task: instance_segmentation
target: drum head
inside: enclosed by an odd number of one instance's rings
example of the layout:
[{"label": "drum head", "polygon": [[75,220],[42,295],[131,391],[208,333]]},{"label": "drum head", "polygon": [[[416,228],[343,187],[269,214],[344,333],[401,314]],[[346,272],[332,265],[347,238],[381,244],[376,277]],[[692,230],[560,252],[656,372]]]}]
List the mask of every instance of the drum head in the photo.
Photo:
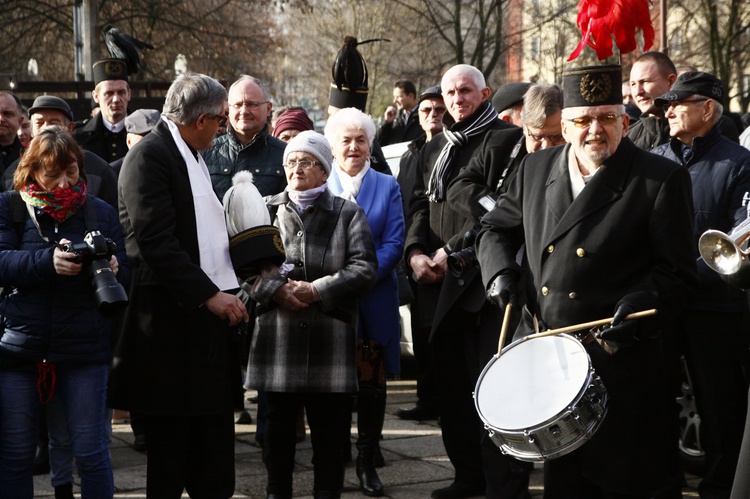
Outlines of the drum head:
[{"label": "drum head", "polygon": [[475,403],[480,416],[489,426],[501,430],[522,430],[532,428],[554,418],[575,401],[588,382],[590,362],[588,355],[581,343],[568,335],[558,335],[527,340],[518,340],[502,350],[500,358],[495,358],[487,365],[478,382],[475,392]]}]

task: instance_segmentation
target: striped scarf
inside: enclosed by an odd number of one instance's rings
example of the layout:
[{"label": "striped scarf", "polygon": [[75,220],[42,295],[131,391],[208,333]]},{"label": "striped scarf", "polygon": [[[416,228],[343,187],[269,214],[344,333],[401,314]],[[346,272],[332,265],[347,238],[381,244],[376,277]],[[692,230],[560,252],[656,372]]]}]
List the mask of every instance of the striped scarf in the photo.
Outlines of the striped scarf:
[{"label": "striped scarf", "polygon": [[443,133],[448,140],[437,159],[433,168],[426,193],[431,202],[441,202],[445,200],[446,181],[451,169],[451,164],[457,148],[467,145],[470,137],[483,133],[498,118],[498,114],[491,105],[489,101],[485,101],[472,116],[463,121],[453,125],[454,131],[444,125]]}]

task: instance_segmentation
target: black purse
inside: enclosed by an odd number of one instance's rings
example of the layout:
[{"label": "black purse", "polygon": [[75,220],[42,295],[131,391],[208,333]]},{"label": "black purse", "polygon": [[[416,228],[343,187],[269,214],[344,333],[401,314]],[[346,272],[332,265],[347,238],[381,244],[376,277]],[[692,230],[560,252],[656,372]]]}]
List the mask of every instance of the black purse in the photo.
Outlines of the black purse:
[{"label": "black purse", "polygon": [[385,389],[386,385],[384,359],[383,351],[380,344],[370,339],[365,332],[365,338],[357,340],[356,363],[360,388],[364,385],[369,385],[374,388],[381,389]]}]

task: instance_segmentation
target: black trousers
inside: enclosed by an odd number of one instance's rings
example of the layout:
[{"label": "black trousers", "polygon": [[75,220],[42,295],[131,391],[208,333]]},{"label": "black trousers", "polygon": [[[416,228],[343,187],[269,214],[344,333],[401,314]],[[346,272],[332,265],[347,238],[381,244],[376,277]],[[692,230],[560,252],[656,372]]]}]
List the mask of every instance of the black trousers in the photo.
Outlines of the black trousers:
[{"label": "black trousers", "polygon": [[430,347],[436,376],[440,388],[439,405],[443,441],[449,458],[455,469],[455,480],[472,485],[485,483],[487,497],[493,499],[524,499],[529,497],[528,483],[531,464],[523,463],[502,454],[487,436],[474,404],[473,394],[479,375],[489,359],[497,350],[500,326],[497,311],[488,305],[478,313],[470,313],[454,307],[433,335]]},{"label": "black trousers", "polygon": [[180,499],[184,489],[192,499],[224,499],[232,497],[235,485],[234,466],[234,418],[231,408],[223,414],[210,416],[165,416],[148,414],[145,418],[145,427],[148,444],[147,479],[147,499]]},{"label": "black trousers", "polygon": [[707,472],[698,488],[702,498],[728,498],[731,489],[744,430],[748,387],[745,370],[748,365],[748,348],[743,330],[743,313],[709,312],[692,310],[685,313],[685,355],[701,420],[701,444],[706,454]]},{"label": "black trousers", "polygon": [[346,421],[347,411],[351,411],[350,398],[351,394],[337,393],[304,393],[266,392],[267,398],[264,455],[268,477],[267,493],[288,496],[292,495],[293,474],[296,445],[296,422],[300,408],[305,407],[313,451],[314,491],[339,492],[343,488],[344,474],[343,450],[341,443],[344,439],[348,428]]}]

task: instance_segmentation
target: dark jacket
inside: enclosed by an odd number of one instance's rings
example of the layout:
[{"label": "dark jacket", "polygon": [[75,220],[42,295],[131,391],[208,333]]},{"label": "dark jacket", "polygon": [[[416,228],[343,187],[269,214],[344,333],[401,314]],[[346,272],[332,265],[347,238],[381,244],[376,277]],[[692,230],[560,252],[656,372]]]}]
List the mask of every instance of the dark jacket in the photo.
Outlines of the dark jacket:
[{"label": "dark jacket", "polygon": [[404,118],[404,112],[400,110],[394,121],[390,123],[384,122],[377,132],[377,140],[383,146],[403,142],[413,141],[420,137],[425,136],[425,132],[421,127],[419,121],[418,111],[416,107],[406,120]]},{"label": "dark jacket", "polygon": [[650,151],[656,147],[667,142],[670,138],[669,127],[667,120],[652,114],[643,114],[637,123],[633,124],[629,129],[627,135],[636,146],[646,151]]},{"label": "dark jacket", "polygon": [[103,116],[99,113],[87,122],[83,127],[75,129],[73,133],[74,137],[81,147],[94,153],[108,163],[120,158],[124,157],[128,150],[127,145],[127,134],[125,129],[117,133],[113,133],[106,128],[103,122]]},{"label": "dark jacket", "polygon": [[110,378],[110,401],[114,407],[155,414],[213,415],[232,410],[233,388],[240,389],[239,363],[232,356],[231,328],[201,305],[220,290],[200,267],[194,200],[186,165],[165,122],[160,121],[148,135],[131,149],[126,157],[119,179],[120,216],[133,272],[130,296]]},{"label": "dark jacket", "polygon": [[[475,225],[475,221],[458,211],[448,202],[431,202],[426,193],[430,177],[436,161],[447,141],[444,133],[440,133],[424,146],[419,155],[417,174],[410,204],[410,223],[405,244],[405,253],[406,265],[412,251],[419,250],[426,254],[431,254],[444,246],[449,253],[464,248],[464,234]],[[448,274],[442,283],[423,285],[419,284],[420,308],[419,324],[431,325],[434,332],[439,325],[441,319],[449,310],[448,305],[454,305],[459,300],[458,306],[470,312],[478,312],[486,301],[477,270],[475,269],[460,279]],[[446,194],[450,200],[449,185],[479,149],[490,130],[518,130],[517,128],[500,120],[495,120],[484,132],[470,137],[465,145],[461,146],[454,154],[453,161],[446,179]],[[476,115],[480,114],[481,108],[474,115],[459,123],[450,125],[453,130],[461,130],[474,121]],[[452,122],[450,115],[446,114],[448,122]],[[438,306],[438,298],[444,304]]]},{"label": "dark jacket", "polygon": [[409,222],[409,206],[411,197],[415,184],[418,172],[418,159],[419,153],[426,143],[426,135],[409,143],[406,150],[400,159],[397,181],[399,183],[402,201],[403,211],[406,223],[406,229],[408,232]]},{"label": "dark jacket", "polygon": [[8,146],[0,146],[0,172],[4,171],[8,167],[19,159],[20,153],[23,149],[23,147],[20,141],[16,135],[13,143]]},{"label": "dark jacket", "polygon": [[[61,276],[56,273],[53,264],[53,246],[42,239],[31,218],[27,216],[20,235],[10,204],[10,196],[17,196],[25,212],[25,205],[17,193],[3,193],[0,198],[0,286],[14,288],[13,293],[3,300],[5,328],[0,335],[0,356],[37,361],[45,359],[50,362],[107,363],[111,360],[110,338],[112,323],[98,312],[90,275],[85,267],[77,276]],[[120,224],[115,210],[100,199],[90,196],[85,200],[95,204],[96,227],[104,236],[112,239],[117,246],[116,256],[119,264],[118,281],[127,285],[130,275]],[[51,242],[66,238],[75,244],[81,242],[87,229],[84,213],[86,208],[82,207],[72,216],[58,225],[49,215],[36,209],[36,217],[43,233]]]},{"label": "dark jacket", "polygon": [[[697,249],[700,236],[709,228],[727,233],[748,217],[748,201],[750,197],[750,151],[724,136],[720,130],[719,126],[715,126],[706,136],[694,138],[693,153],[685,160],[681,151],[681,142],[675,138],[668,143],[655,148],[652,152],[687,167],[691,177],[694,207],[693,247]],[[731,311],[744,311],[747,306],[744,293],[724,282],[715,271],[711,270],[702,259],[696,255],[700,284],[690,306],[696,310]]]},{"label": "dark jacket", "polygon": [[[87,180],[87,192],[101,199],[117,210],[117,179],[115,173],[109,165],[97,155],[84,149],[83,162],[83,169],[86,174]],[[13,184],[13,176],[21,160],[18,160],[4,171],[2,175],[2,181],[0,184],[0,191],[11,191],[14,189]]]},{"label": "dark jacket", "polygon": [[225,193],[232,185],[232,178],[238,171],[250,171],[253,175],[253,183],[263,196],[274,195],[284,190],[287,185],[283,165],[283,156],[286,143],[270,135],[267,124],[262,131],[255,136],[251,142],[244,146],[239,141],[230,125],[227,133],[215,139],[212,149],[200,152],[207,166],[216,195],[221,201]]},{"label": "dark jacket", "polygon": [[[672,433],[666,431],[674,417],[674,395],[664,382],[664,358],[658,339],[663,327],[671,327],[695,280],[695,250],[693,246],[692,201],[690,179],[684,168],[641,150],[625,137],[616,150],[573,201],[567,159],[571,145],[538,151],[525,157],[513,181],[494,209],[485,216],[477,242],[477,252],[485,286],[504,269],[517,269],[516,252],[525,243],[536,303],[527,309],[519,332],[524,335],[534,330],[530,312],[535,312],[542,329],[562,327],[610,317],[623,296],[659,310],[657,317],[637,323],[643,341],[614,355],[607,355],[596,341],[586,347],[597,374],[601,376],[609,394],[609,411],[596,434],[576,452],[580,456],[583,476],[604,488],[624,494],[641,494],[666,485],[678,460]],[[649,418],[638,416],[648,410]]]}]

